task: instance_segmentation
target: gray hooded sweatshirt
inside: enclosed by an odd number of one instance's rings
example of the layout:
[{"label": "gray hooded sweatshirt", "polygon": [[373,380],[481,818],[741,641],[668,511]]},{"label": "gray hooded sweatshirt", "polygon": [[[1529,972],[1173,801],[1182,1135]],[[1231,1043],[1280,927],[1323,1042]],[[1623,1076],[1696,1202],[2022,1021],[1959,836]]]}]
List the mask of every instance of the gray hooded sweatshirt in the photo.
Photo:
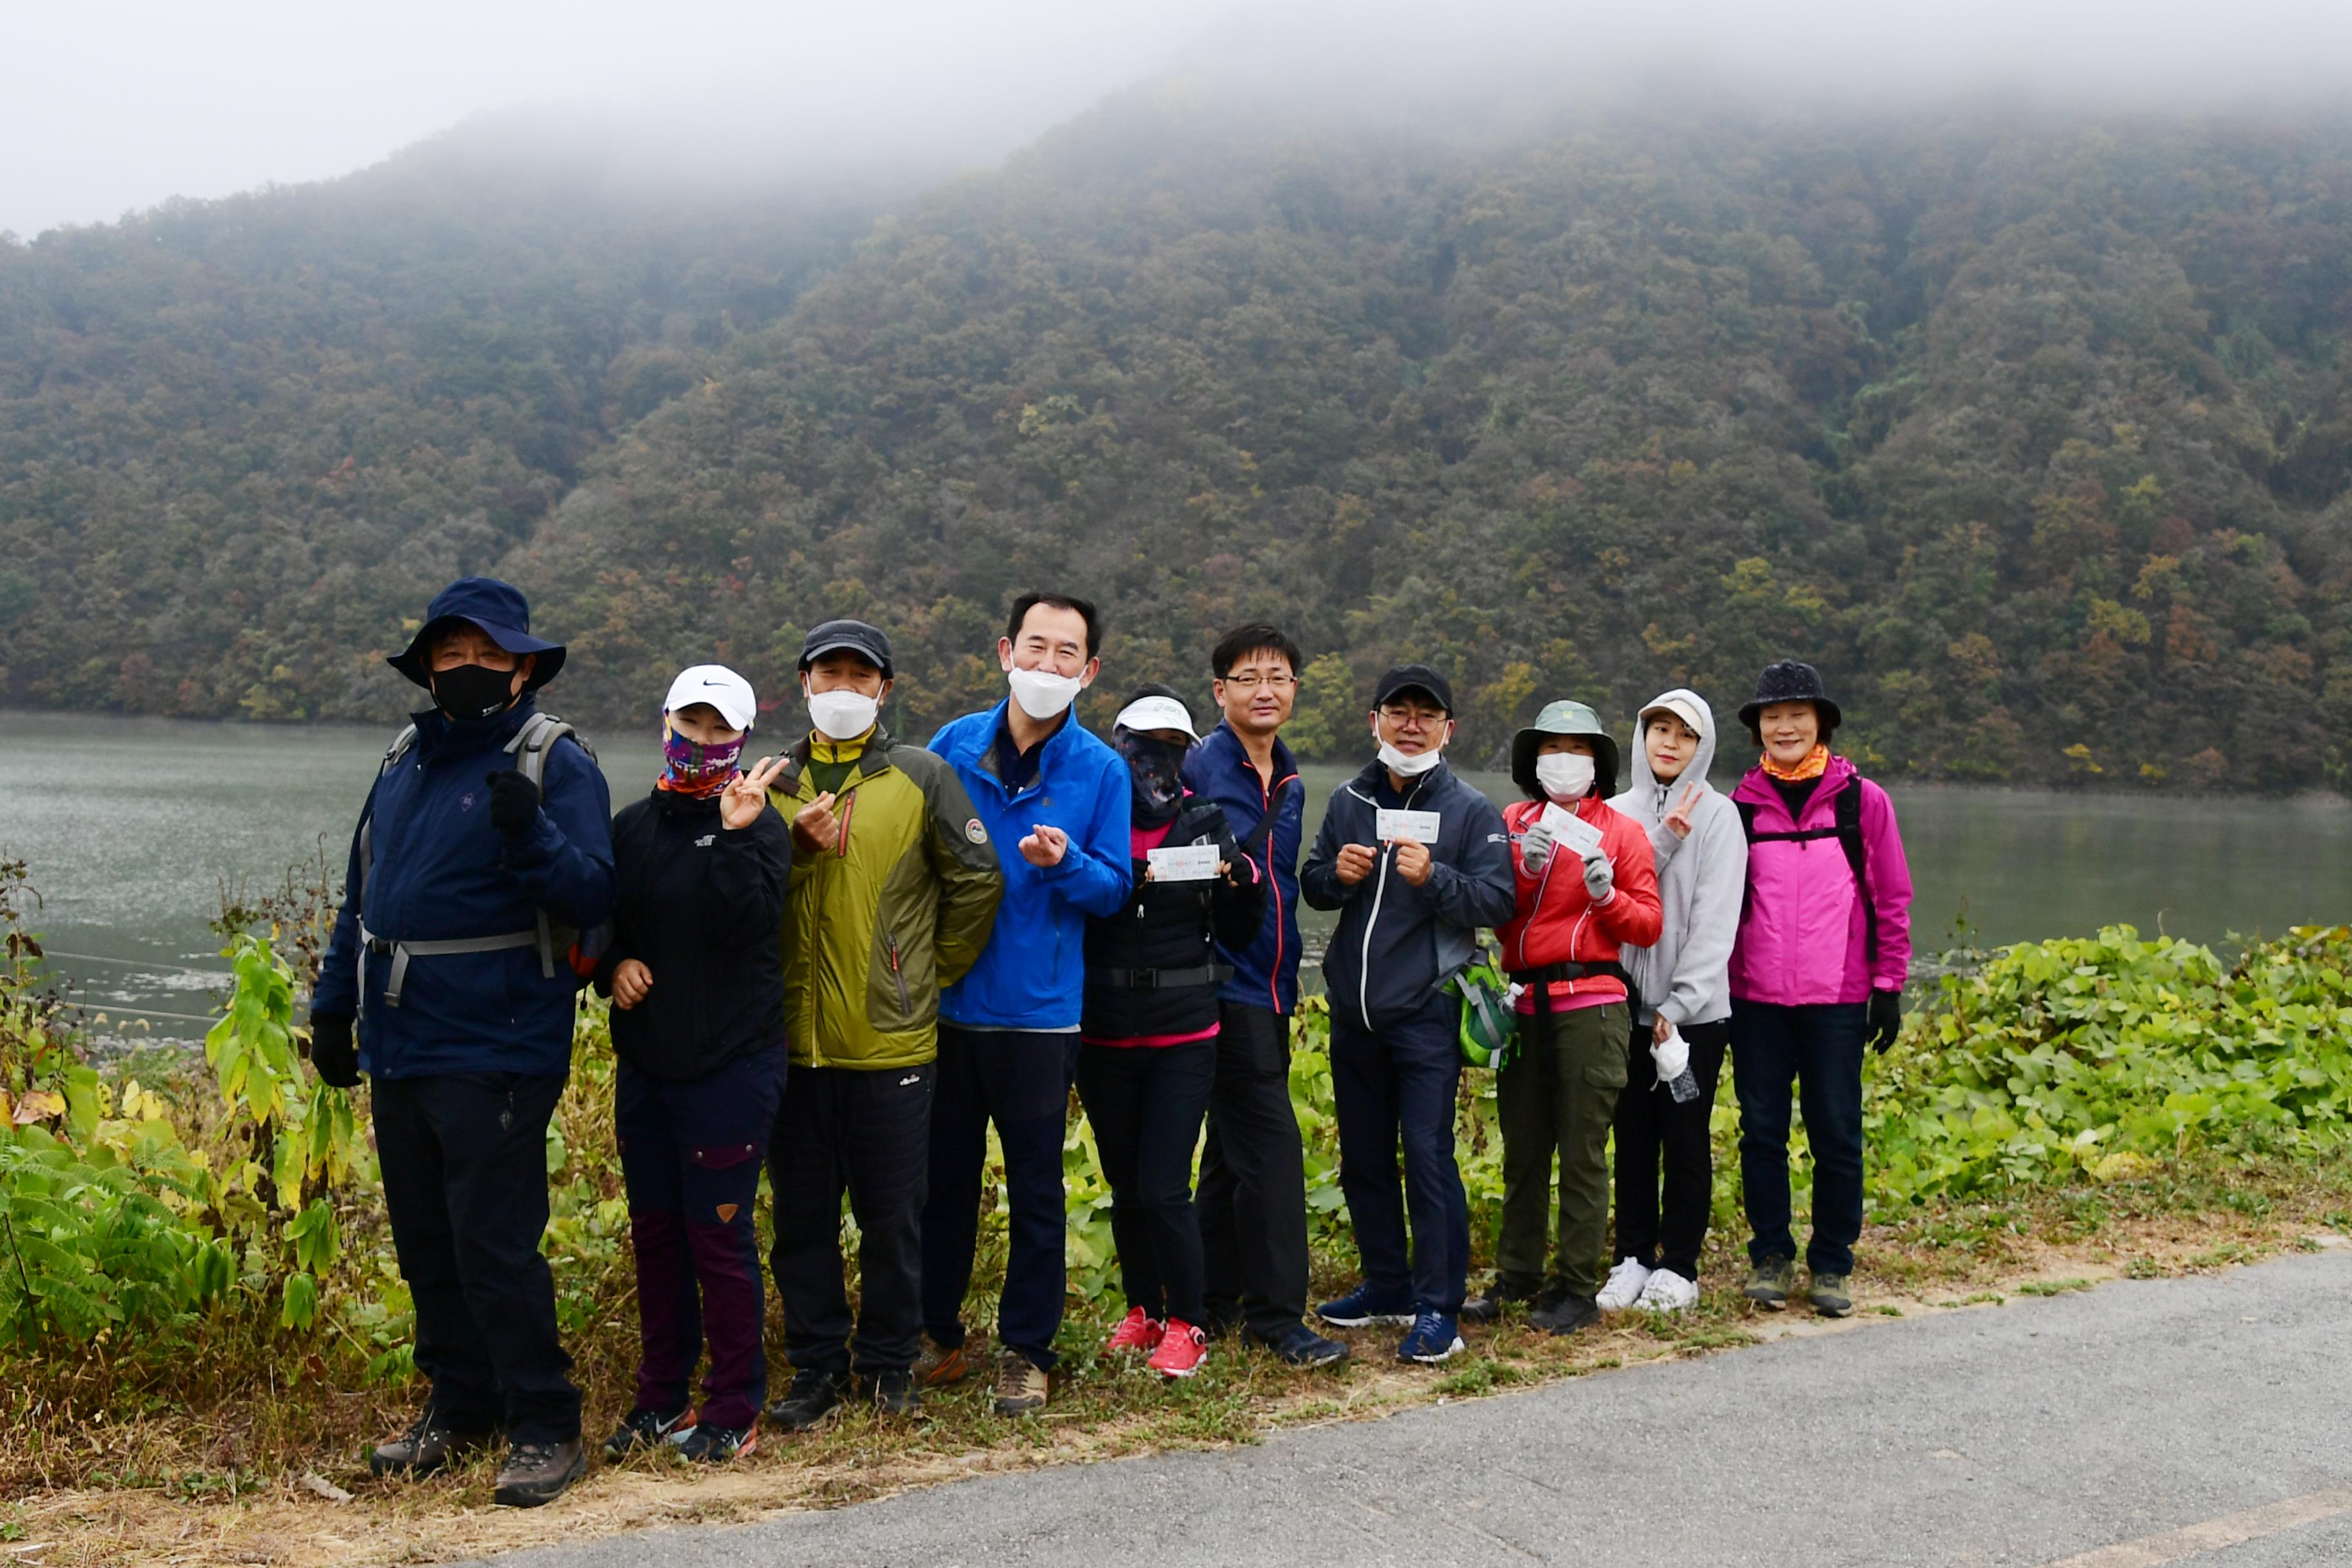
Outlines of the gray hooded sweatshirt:
[{"label": "gray hooded sweatshirt", "polygon": [[[1748,847],[1737,807],[1706,782],[1717,744],[1713,710],[1689,689],[1674,689],[1644,707],[1644,715],[1673,698],[1686,700],[1703,721],[1697,751],[1679,778],[1666,784],[1654,780],[1643,739],[1643,719],[1638,719],[1629,758],[1633,784],[1609,804],[1643,826],[1653,846],[1663,911],[1663,931],[1654,946],[1623,949],[1623,960],[1643,1002],[1636,1021],[1646,1022],[1660,1013],[1676,1026],[1726,1020],[1731,1009],[1727,971],[1745,897]],[[1685,840],[1666,828],[1663,819],[1686,784],[1696,784],[1702,793],[1690,812],[1691,830]]]}]

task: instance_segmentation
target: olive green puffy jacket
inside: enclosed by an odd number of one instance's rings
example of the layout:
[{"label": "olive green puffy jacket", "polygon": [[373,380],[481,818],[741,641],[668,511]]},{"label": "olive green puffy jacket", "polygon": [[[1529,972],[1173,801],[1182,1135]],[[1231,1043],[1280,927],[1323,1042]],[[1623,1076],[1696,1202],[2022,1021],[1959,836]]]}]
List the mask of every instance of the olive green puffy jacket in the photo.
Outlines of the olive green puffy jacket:
[{"label": "olive green puffy jacket", "polygon": [[822,793],[811,773],[852,757],[833,808],[842,828],[834,849],[812,852],[796,839],[781,944],[793,1064],[880,1070],[918,1065],[935,1058],[938,993],[974,964],[987,942],[1003,888],[995,852],[950,764],[919,747],[895,742],[878,727],[863,744],[803,738],[771,786],[771,800],[788,822]]}]

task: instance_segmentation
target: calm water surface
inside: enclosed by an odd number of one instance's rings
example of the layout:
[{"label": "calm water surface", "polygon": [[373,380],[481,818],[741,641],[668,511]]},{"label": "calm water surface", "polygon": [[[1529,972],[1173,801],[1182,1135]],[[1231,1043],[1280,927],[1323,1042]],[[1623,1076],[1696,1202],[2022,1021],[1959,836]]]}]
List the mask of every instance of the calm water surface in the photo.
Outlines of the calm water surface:
[{"label": "calm water surface", "polygon": [[[0,712],[0,851],[26,859],[44,902],[36,922],[107,1036],[199,1037],[222,964],[207,921],[226,887],[274,888],[288,864],[324,845],[340,877],[352,827],[390,733],[345,728],[291,729]],[[1961,921],[1982,945],[2079,931],[2118,921],[2202,941],[2352,918],[2352,805],[2339,800],[2174,799],[1898,785],[1895,796],[1918,890],[1914,926],[1923,950],[1949,945]],[[649,786],[658,763],[655,736],[592,736],[618,804]],[[1351,769],[1308,767],[1310,831],[1324,802]],[[1500,775],[1469,775],[1499,801],[1515,793]]]}]

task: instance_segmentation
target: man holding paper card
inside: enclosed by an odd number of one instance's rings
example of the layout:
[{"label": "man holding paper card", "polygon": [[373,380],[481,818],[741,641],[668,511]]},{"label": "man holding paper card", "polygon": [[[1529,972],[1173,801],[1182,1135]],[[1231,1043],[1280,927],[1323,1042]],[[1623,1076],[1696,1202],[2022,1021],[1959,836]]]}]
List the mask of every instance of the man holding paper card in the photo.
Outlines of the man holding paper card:
[{"label": "man holding paper card", "polygon": [[1192,1192],[1192,1167],[1216,1073],[1220,1028],[1218,987],[1233,972],[1216,960],[1216,944],[1244,945],[1263,921],[1264,891],[1255,865],[1240,851],[1221,808],[1190,793],[1181,779],[1184,759],[1198,739],[1190,712],[1171,688],[1152,684],[1137,691],[1115,720],[1111,743],[1129,767],[1132,893],[1118,912],[1089,921],[1085,942],[1086,988],[1076,1080],[1112,1194],[1112,1224],[1129,1310],[1106,1347],[1110,1352],[1148,1355],[1150,1369],[1170,1378],[1190,1377],[1206,1353],[1202,1244]]},{"label": "man holding paper card", "polygon": [[[1508,841],[1501,815],[1483,794],[1451,775],[1441,755],[1454,731],[1450,683],[1427,665],[1402,665],[1381,676],[1370,718],[1379,757],[1333,795],[1299,878],[1310,906],[1341,912],[1323,963],[1332,1012],[1330,1058],[1341,1146],[1341,1182],[1364,1267],[1363,1284],[1317,1311],[1335,1325],[1410,1324],[1397,1352],[1401,1360],[1437,1363],[1463,1348],[1456,1326],[1466,1289],[1469,1243],[1467,1202],[1453,1149],[1455,1099],[1461,1068],[1458,1002],[1444,986],[1475,957],[1476,929],[1509,921],[1516,908]],[[1399,1143],[1403,1151],[1403,1194],[1399,1192]]]},{"label": "man holding paper card", "polygon": [[[1516,870],[1516,914],[1499,933],[1520,1016],[1522,1048],[1497,1077],[1497,1110],[1505,1142],[1505,1194],[1494,1289],[1470,1311],[1474,1321],[1491,1320],[1511,1300],[1531,1303],[1530,1323],[1559,1335],[1594,1322],[1608,1212],[1607,1146],[1618,1095],[1626,1081],[1630,984],[1621,948],[1653,943],[1661,932],[1661,910],[1650,844],[1639,826],[1607,805],[1619,772],[1618,748],[1590,706],[1555,700],[1513,739],[1511,773],[1528,798],[1505,811]],[[1546,1275],[1554,1152],[1559,1158],[1559,1239],[1550,1274]]]}]

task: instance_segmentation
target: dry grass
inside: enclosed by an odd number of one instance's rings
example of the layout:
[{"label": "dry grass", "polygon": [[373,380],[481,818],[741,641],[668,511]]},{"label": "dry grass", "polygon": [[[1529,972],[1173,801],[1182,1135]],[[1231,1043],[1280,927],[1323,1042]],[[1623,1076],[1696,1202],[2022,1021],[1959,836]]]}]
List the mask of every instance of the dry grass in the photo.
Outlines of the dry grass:
[{"label": "dry grass", "polygon": [[[817,1436],[768,1438],[754,1457],[722,1472],[696,1471],[656,1457],[601,1468],[556,1506],[529,1512],[490,1506],[490,1461],[423,1483],[375,1484],[357,1461],[365,1439],[397,1425],[401,1399],[318,1389],[219,1390],[203,1405],[146,1411],[24,1410],[1,1442],[24,1482],[0,1514],[0,1561],[68,1568],[101,1564],[363,1564],[435,1563],[638,1529],[751,1520],[865,1500],[940,1481],[1156,1451],[1250,1442],[1273,1430],[1384,1415],[1410,1406],[1528,1386],[1645,1361],[1713,1353],[1790,1334],[1859,1331],[1874,1323],[2083,1288],[2105,1279],[2200,1271],[2340,1243],[2336,1227],[2352,1225],[2345,1181],[2328,1174],[2283,1171],[2210,1173],[1932,1210],[1867,1233],[1854,1285],[1861,1310],[1844,1322],[1755,1311],[1737,1294],[1739,1258],[1718,1232],[1706,1260],[1708,1289],[1696,1309],[1670,1323],[1623,1320],[1561,1342],[1512,1322],[1472,1334],[1470,1352],[1442,1369],[1404,1368],[1390,1359],[1390,1330],[1353,1335],[1358,1359],[1339,1372],[1302,1373],[1220,1346],[1202,1377],[1167,1387],[1133,1366],[1073,1356],[1047,1414],[1018,1422],[995,1418],[978,1384],[934,1396],[921,1423],[891,1426],[860,1414]],[[626,1387],[612,1335],[583,1370],[593,1390]],[[265,1471],[238,1466],[236,1454],[286,1451],[289,1441],[310,1462]],[[100,1481],[76,1442],[95,1443],[121,1462]],[[600,1435],[620,1413],[610,1396],[591,1402],[592,1433]],[[305,1470],[355,1495],[335,1502],[305,1485]],[[1068,1342],[1081,1342],[1108,1326],[1093,1319],[1073,1325]],[[85,1477],[79,1484],[40,1484],[43,1470]]]}]

